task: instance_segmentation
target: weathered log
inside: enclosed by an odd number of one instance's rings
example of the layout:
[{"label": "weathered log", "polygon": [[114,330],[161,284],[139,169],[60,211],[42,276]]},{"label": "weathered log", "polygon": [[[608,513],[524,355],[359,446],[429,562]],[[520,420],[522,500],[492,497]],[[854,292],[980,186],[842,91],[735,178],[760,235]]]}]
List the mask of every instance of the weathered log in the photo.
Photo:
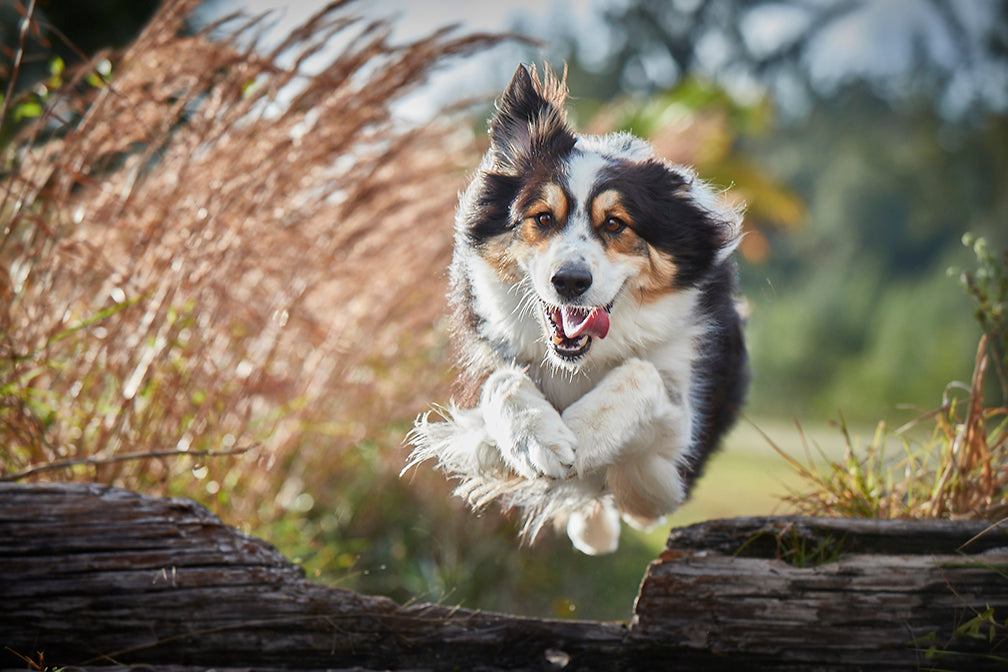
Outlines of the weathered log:
[{"label": "weathered log", "polygon": [[[162,665],[312,669],[363,667],[377,669],[560,669],[554,661],[578,661],[579,669],[615,670],[626,630],[623,625],[517,618],[424,604],[402,607],[391,600],[314,584],[270,545],[227,526],[207,510],[187,500],[153,498],[99,485],[59,484],[28,486],[0,484],[0,644],[31,658],[43,651],[47,665],[101,666],[111,663]],[[8,653],[1,668],[19,663]]]},{"label": "weathered log", "polygon": [[[921,521],[796,518],[739,518],[711,522],[672,531],[665,551],[650,565],[638,595],[630,637],[632,641],[676,641],[679,655],[687,651],[747,660],[752,666],[773,669],[830,669],[839,662],[854,669],[1008,669],[1008,529],[973,521]],[[970,637],[956,631],[971,621],[984,637]]]},{"label": "weathered log", "polygon": [[[24,485],[0,484],[0,645],[11,649],[0,656],[0,667],[25,667],[11,651],[53,665],[76,665],[99,671],[133,663],[176,672],[207,668],[282,669],[638,670],[839,669],[1001,669],[1008,651],[997,647],[1008,612],[1008,534],[980,523],[767,518],[715,521],[673,531],[665,552],[647,570],[630,625],[524,618],[430,605],[401,606],[387,599],[314,584],[269,545],[226,526],[206,510],[188,500],[156,499],[105,486],[72,484]],[[956,627],[993,608],[995,642],[956,635]],[[932,646],[941,656],[925,658]]]}]

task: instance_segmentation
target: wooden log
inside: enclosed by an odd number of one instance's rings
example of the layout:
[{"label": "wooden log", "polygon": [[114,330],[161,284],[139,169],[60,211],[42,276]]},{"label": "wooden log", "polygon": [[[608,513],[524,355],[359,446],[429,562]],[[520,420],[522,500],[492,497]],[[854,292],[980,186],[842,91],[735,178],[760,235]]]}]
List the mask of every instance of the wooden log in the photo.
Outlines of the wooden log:
[{"label": "wooden log", "polygon": [[[1008,609],[1008,535],[979,523],[763,518],[714,521],[673,531],[665,551],[647,570],[630,625],[513,617],[434,605],[401,606],[387,599],[314,584],[268,544],[223,525],[214,515],[190,501],[147,497],[105,486],[77,484],[0,485],[0,648],[0,667],[25,667],[14,652],[50,666],[79,666],[96,671],[141,664],[171,672],[207,669],[579,670],[900,669],[1003,669],[1004,662],[982,655],[1008,656],[1000,644]],[[992,613],[994,644],[954,632],[978,613]],[[941,648],[939,657],[924,657],[929,647]]]},{"label": "wooden log", "polygon": [[[153,498],[106,486],[79,484],[18,485],[0,484],[0,645],[35,660],[42,651],[47,665],[91,667],[121,664],[308,669],[557,669],[576,660],[578,669],[616,670],[626,629],[623,625],[510,617],[433,605],[400,606],[391,600],[315,584],[267,543],[228,527],[206,509],[187,500]],[[9,650],[0,667],[22,666]]]},{"label": "wooden log", "polygon": [[[668,646],[669,655],[693,657],[698,654],[745,660],[754,668],[807,670],[834,669],[843,664],[850,669],[1008,669],[1008,530],[976,521],[923,521],[798,518],[737,518],[673,530],[664,552],[648,569],[638,597],[630,637],[633,642],[679,642]],[[978,627],[980,638],[956,632],[970,621]]]}]

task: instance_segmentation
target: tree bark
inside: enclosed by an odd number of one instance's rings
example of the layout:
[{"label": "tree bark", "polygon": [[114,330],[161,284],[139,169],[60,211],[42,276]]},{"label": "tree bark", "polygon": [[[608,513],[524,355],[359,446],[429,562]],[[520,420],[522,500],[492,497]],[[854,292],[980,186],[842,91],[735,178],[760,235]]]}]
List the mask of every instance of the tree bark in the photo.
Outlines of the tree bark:
[{"label": "tree bark", "polygon": [[[153,498],[106,486],[77,484],[0,485],[0,647],[0,667],[26,667],[16,653],[48,666],[77,666],[98,670],[139,664],[176,672],[215,667],[219,669],[569,670],[908,669],[933,666],[948,669],[1004,669],[1008,588],[1008,537],[1004,531],[967,521],[883,521],[783,518],[747,518],[710,522],[673,531],[666,549],[647,569],[630,625],[516,617],[425,604],[401,606],[388,599],[314,584],[267,543],[225,526],[207,510],[187,500]],[[970,620],[981,639],[955,633]]]}]

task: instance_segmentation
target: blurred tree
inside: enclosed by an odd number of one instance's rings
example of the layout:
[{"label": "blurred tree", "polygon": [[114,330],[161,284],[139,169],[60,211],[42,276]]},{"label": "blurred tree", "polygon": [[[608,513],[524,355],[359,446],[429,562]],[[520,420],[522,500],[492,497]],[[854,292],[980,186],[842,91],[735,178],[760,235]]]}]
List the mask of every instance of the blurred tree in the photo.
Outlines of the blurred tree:
[{"label": "blurred tree", "polygon": [[767,3],[748,0],[641,0],[615,4],[602,10],[606,30],[586,40],[583,35],[561,34],[553,42],[570,63],[571,79],[579,90],[601,100],[624,94],[650,95],[668,88],[685,77],[712,77],[734,92],[767,89],[788,112],[795,113],[833,96],[846,84],[863,82],[891,102],[929,97],[947,113],[978,115],[1008,107],[1008,2],[971,3],[958,0],[838,0],[829,3],[812,0],[775,0]]},{"label": "blurred tree", "polygon": [[1001,187],[1008,178],[1008,115],[991,113],[978,123],[953,127],[926,103],[895,113],[872,93],[852,91],[832,105],[821,105],[803,121],[750,144],[747,150],[771,173],[794,187],[807,202],[809,227],[787,232],[769,231],[771,254],[767,265],[743,267],[744,285],[756,308],[750,333],[759,391],[753,398],[755,409],[833,414],[840,407],[850,417],[876,415],[894,404],[936,405],[946,381],[969,376],[977,330],[956,286],[945,278],[945,268],[966,258],[958,241],[966,231],[982,232],[1000,247],[1008,243],[1008,196]]},{"label": "blurred tree", "polygon": [[[5,144],[26,117],[36,116],[46,104],[48,95],[60,86],[64,66],[85,62],[102,51],[124,46],[136,36],[160,4],[159,0],[37,0],[30,2],[15,0],[0,0],[0,101],[4,101],[0,139],[0,144]],[[107,62],[99,68],[103,79],[112,68]]]},{"label": "blurred tree", "polygon": [[53,42],[53,48],[64,57],[70,56],[69,49],[86,54],[91,54],[103,48],[124,46],[138,34],[160,4],[161,0],[39,0],[38,5],[42,13],[43,25],[51,34],[63,37]]}]

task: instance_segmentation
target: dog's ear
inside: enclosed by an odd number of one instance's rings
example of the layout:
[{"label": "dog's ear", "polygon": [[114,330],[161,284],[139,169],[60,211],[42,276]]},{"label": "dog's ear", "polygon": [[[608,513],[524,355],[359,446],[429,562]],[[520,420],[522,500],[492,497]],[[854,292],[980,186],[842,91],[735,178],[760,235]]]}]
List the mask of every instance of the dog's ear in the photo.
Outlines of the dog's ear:
[{"label": "dog's ear", "polygon": [[570,151],[575,142],[574,134],[567,125],[564,105],[567,95],[565,79],[558,78],[549,68],[545,68],[542,80],[538,77],[535,66],[528,67],[519,65],[510,83],[498,103],[497,111],[490,122],[491,150],[494,156],[495,169],[507,173],[518,173],[531,159],[558,156]]}]

